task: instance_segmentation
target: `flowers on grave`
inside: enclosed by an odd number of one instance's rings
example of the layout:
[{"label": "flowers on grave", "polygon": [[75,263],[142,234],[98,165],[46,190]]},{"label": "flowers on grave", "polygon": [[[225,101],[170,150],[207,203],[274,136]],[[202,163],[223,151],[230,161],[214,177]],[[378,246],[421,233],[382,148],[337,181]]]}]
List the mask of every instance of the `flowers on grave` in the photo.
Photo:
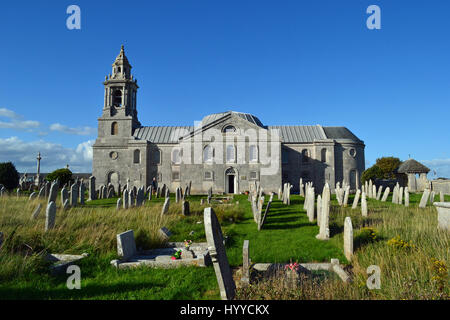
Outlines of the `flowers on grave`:
[{"label": "flowers on grave", "polygon": [[285,265],[285,270],[296,271],[298,271],[300,265],[296,262],[288,264]]},{"label": "flowers on grave", "polygon": [[181,259],[182,251],[183,250],[177,250],[179,251],[175,252],[171,258],[173,260]]},{"label": "flowers on grave", "polygon": [[188,249],[189,249],[192,243],[192,240],[186,240],[185,238],[184,242],[185,248]]}]

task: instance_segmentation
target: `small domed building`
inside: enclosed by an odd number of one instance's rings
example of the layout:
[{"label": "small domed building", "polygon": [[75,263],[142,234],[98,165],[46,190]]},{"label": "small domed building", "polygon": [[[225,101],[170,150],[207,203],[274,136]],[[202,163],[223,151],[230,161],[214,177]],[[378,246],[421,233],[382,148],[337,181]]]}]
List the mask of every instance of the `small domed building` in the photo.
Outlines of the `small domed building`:
[{"label": "small domed building", "polygon": [[429,187],[429,180],[427,179],[427,175],[430,169],[417,161],[413,159],[408,159],[401,164],[397,170],[398,173],[407,175],[407,185],[410,192],[422,192],[425,188]]},{"label": "small domed building", "polygon": [[249,190],[251,184],[260,183],[266,192],[276,192],[283,183],[288,182],[293,185],[294,192],[299,190],[299,181],[313,182],[318,193],[327,181],[332,187],[338,182],[350,184],[352,191],[360,187],[360,175],[365,170],[364,143],[348,129],[344,127],[325,127],[320,125],[270,126],[265,125],[254,115],[242,112],[228,111],[206,115],[202,121],[191,126],[142,126],[138,119],[137,104],[137,81],[131,74],[131,66],[122,47],[112,66],[112,74],[107,76],[103,84],[105,88],[104,103],[101,116],[98,120],[98,136],[93,147],[93,175],[96,179],[97,189],[101,185],[113,184],[115,189],[128,183],[137,187],[150,185],[155,177],[159,185],[165,184],[173,191],[178,187],[184,187],[191,182],[191,193],[206,193],[211,187],[215,193],[240,193]]}]

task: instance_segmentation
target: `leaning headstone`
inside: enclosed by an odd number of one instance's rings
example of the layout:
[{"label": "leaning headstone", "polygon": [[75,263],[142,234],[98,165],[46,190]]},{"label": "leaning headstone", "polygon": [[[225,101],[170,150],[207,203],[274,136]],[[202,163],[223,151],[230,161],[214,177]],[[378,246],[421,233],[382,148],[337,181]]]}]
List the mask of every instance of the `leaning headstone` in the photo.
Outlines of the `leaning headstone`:
[{"label": "leaning headstone", "polygon": [[189,202],[187,200],[183,200],[182,205],[182,214],[185,216],[190,215],[190,209]]},{"label": "leaning headstone", "polygon": [[63,211],[64,211],[68,210],[70,206],[69,199],[66,199],[63,204]]},{"label": "leaning headstone", "polygon": [[128,209],[129,201],[129,196],[128,191],[126,188],[123,192],[123,209]]},{"label": "leaning headstone", "polygon": [[419,204],[419,208],[425,208],[427,204],[430,193],[430,191],[429,189],[425,189],[423,193]]},{"label": "leaning headstone", "polygon": [[363,217],[367,217],[368,215],[368,211],[367,204],[366,195],[363,191],[361,199],[361,207],[362,215]]},{"label": "leaning headstone", "polygon": [[54,228],[56,215],[56,205],[54,201],[51,201],[47,206],[46,212],[45,231],[47,231],[53,228]]},{"label": "leaning headstone", "polygon": [[350,190],[350,186],[347,186],[345,189],[343,204],[344,207],[347,207],[348,201]]},{"label": "leaning headstone", "polygon": [[117,240],[117,248],[118,254],[123,260],[127,260],[136,255],[137,251],[134,237],[134,233],[132,229],[122,233],[116,236]]},{"label": "leaning headstone", "polygon": [[166,197],[168,198],[165,198],[165,201],[162,208],[161,215],[164,215],[168,213],[170,202],[170,198]]},{"label": "leaning headstone", "polygon": [[42,205],[40,204],[42,203],[39,203],[35,210],[33,212],[31,216],[31,219],[37,219],[38,216],[41,210]]},{"label": "leaning headstone", "polygon": [[344,223],[344,254],[346,257],[348,261],[350,261],[352,257],[353,253],[353,229],[351,219],[350,217],[346,217]]},{"label": "leaning headstone", "polygon": [[435,197],[435,191],[431,191],[429,201],[431,205],[434,203]]},{"label": "leaning headstone", "polygon": [[377,196],[376,195],[376,200],[377,200],[379,201],[381,197],[382,189],[383,191],[383,187],[381,184],[378,189]]},{"label": "leaning headstone", "polygon": [[[273,201],[269,201],[266,206],[266,208],[263,216],[258,226],[258,230],[261,230],[263,227],[265,223],[267,215],[268,215],[271,205],[271,202]],[[313,204],[314,206],[314,201]]]},{"label": "leaning headstone", "polygon": [[119,210],[122,206],[122,198],[118,198],[116,206],[116,210]]},{"label": "leaning headstone", "polygon": [[352,209],[356,209],[358,205],[359,200],[361,192],[362,191],[358,189],[355,195],[352,206]]},{"label": "leaning headstone", "polygon": [[234,298],[236,287],[232,275],[231,269],[229,265],[223,241],[223,237],[221,227],[217,218],[212,208],[205,208],[204,213],[204,218],[205,232],[209,251],[215,271],[222,300],[230,300]]},{"label": "leaning headstone", "polygon": [[387,187],[384,192],[383,196],[381,200],[382,202],[386,202],[390,192],[390,188],[388,187]]},{"label": "leaning headstone", "polygon": [[29,197],[29,200],[32,200],[37,196],[36,192],[32,192]]},{"label": "leaning headstone", "polygon": [[249,240],[244,240],[243,249],[243,265],[241,281],[244,285],[248,285],[250,282],[250,267],[249,248]]},{"label": "leaning headstone", "polygon": [[45,186],[41,188],[38,195],[39,198],[45,198]]},{"label": "leaning headstone", "polygon": [[163,238],[163,240],[167,241],[169,239],[172,234],[166,227],[162,227],[159,231],[159,235]]}]

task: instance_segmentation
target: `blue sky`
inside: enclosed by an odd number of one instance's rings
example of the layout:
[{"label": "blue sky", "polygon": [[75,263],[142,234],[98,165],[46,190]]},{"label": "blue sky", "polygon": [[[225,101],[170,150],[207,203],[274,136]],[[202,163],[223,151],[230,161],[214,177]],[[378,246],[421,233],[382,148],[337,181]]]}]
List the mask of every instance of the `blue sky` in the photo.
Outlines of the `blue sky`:
[{"label": "blue sky", "polygon": [[[42,151],[42,170],[49,171],[69,164],[73,171],[91,172],[91,146],[96,137],[97,119],[100,115],[103,102],[103,81],[123,43],[139,85],[138,98],[139,119],[143,125],[190,125],[207,114],[231,110],[253,113],[266,125],[285,125],[320,124],[326,126],[346,126],[366,143],[366,167],[372,165],[379,156],[396,156],[405,161],[410,155],[436,171],[437,175],[450,177],[450,131],[448,127],[450,116],[450,49],[448,17],[450,1],[382,1],[378,0],[318,1],[266,1],[258,0],[224,1],[202,0],[130,1],[10,1],[2,3],[0,12],[1,60],[0,95],[0,162],[12,160],[20,171],[34,172],[37,149]],[[67,30],[66,25],[66,9],[71,3],[81,7],[81,30]],[[367,7],[376,3],[381,9],[381,30],[370,30],[366,27]]]}]

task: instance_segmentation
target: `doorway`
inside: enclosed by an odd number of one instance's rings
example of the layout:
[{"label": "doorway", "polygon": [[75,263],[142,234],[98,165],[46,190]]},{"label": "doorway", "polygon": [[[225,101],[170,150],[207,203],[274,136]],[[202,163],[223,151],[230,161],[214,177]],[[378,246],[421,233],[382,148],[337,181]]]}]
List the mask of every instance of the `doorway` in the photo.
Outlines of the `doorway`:
[{"label": "doorway", "polygon": [[234,183],[235,175],[229,175],[227,176],[228,178],[228,193],[233,194],[234,192]]},{"label": "doorway", "polygon": [[234,168],[230,167],[225,172],[225,192],[231,194],[236,194],[238,190],[237,181],[237,172]]}]

